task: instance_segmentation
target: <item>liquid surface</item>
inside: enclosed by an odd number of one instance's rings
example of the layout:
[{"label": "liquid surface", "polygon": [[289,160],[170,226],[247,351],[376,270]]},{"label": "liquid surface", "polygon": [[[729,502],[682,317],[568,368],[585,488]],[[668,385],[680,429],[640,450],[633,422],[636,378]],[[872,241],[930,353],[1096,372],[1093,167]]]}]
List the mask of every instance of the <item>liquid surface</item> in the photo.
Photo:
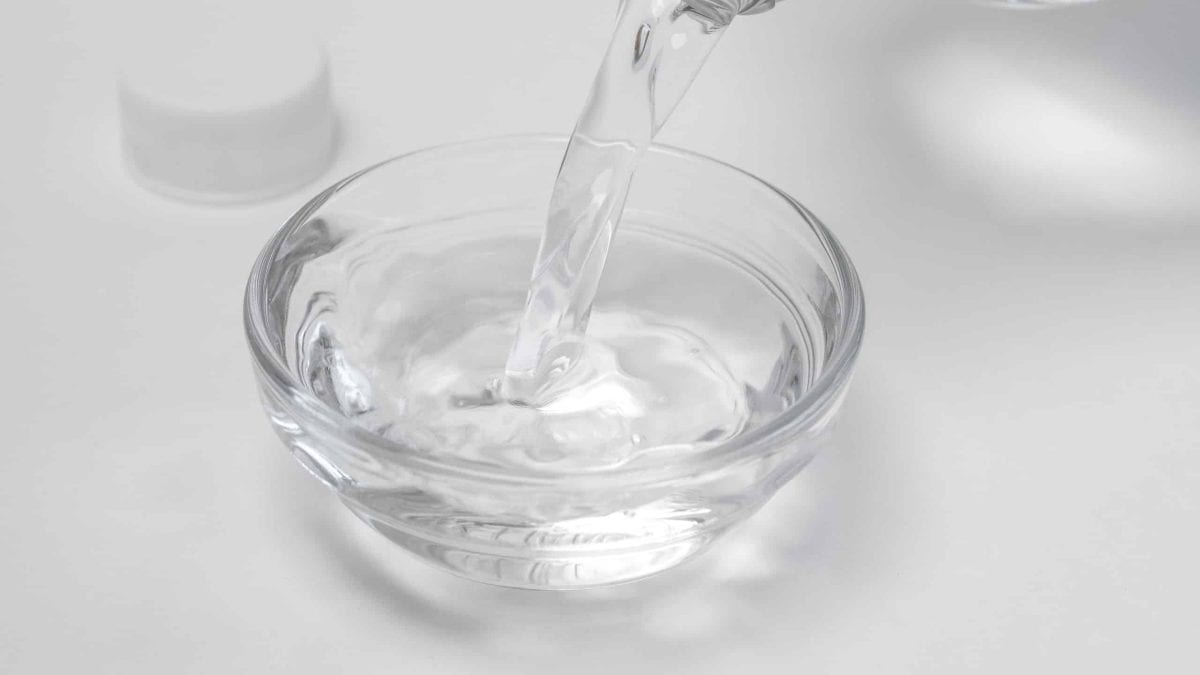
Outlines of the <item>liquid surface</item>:
[{"label": "liquid surface", "polygon": [[289,333],[298,337],[290,358],[312,392],[366,429],[420,452],[494,465],[570,471],[601,469],[638,461],[674,461],[745,432],[787,408],[812,383],[811,341],[794,315],[749,270],[711,252],[644,232],[635,225],[618,241],[586,335],[576,345],[580,362],[564,376],[566,394],[538,407],[508,401],[498,392],[506,355],[519,318],[533,235],[495,235],[507,229],[485,219],[475,226],[430,225],[374,235],[345,246],[308,264],[293,293]]},{"label": "liquid surface", "polygon": [[[688,11],[688,5],[678,0],[625,0],[611,44],[569,144],[555,186],[526,301],[509,354],[500,393],[508,399],[540,405],[564,396],[575,398],[574,387],[593,385],[572,371],[584,356],[581,352],[596,292],[637,164],[654,137],[687,90],[724,30]],[[598,357],[582,368],[601,379],[607,378]]]}]

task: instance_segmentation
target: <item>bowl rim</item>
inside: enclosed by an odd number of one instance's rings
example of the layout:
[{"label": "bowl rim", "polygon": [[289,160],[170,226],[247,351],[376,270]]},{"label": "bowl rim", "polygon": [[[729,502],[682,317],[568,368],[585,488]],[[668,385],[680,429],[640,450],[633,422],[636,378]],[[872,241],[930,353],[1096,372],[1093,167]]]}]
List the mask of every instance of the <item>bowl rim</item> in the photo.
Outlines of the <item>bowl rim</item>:
[{"label": "bowl rim", "polygon": [[[558,483],[566,478],[561,472],[540,474],[534,469],[515,471],[451,457],[432,456],[345,422],[345,418],[305,389],[287,366],[283,356],[273,349],[266,323],[268,273],[285,241],[309,220],[310,216],[357,180],[385,166],[451,150],[482,149],[495,144],[552,144],[565,148],[568,138],[558,134],[519,134],[477,138],[426,147],[373,164],[338,181],[309,200],[286,220],[258,254],[245,287],[243,314],[244,329],[261,385],[269,384],[287,404],[303,408],[304,426],[318,425],[326,433],[388,457],[388,461],[424,473],[479,480],[523,483]],[[829,229],[801,203],[770,183],[727,162],[681,148],[655,143],[646,153],[672,156],[683,161],[709,163],[763,186],[790,205],[813,232],[832,265],[832,271],[844,301],[837,333],[839,337],[814,384],[788,408],[758,427],[692,455],[683,464],[639,465],[608,467],[569,476],[571,480],[586,477],[627,481],[637,478],[638,485],[657,479],[678,479],[681,468],[687,476],[697,476],[777,448],[804,431],[811,420],[821,414],[844,389],[861,348],[865,327],[865,305],[860,278],[846,251]]]}]

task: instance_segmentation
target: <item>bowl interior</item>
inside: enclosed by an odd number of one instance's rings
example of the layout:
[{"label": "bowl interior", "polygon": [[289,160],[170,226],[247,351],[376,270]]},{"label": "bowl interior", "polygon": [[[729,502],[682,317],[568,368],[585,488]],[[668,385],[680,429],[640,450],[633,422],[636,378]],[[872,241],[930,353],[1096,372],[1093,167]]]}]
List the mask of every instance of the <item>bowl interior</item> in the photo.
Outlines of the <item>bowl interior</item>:
[{"label": "bowl interior", "polygon": [[[552,458],[520,434],[480,444],[460,421],[424,399],[433,383],[452,377],[455,366],[502,369],[506,346],[501,332],[519,314],[564,141],[558,138],[496,139],[435,149],[387,162],[348,179],[314,199],[277,234],[257,264],[248,295],[249,329],[264,373],[304,403],[308,415],[348,434],[378,463],[420,455],[434,462],[486,471],[611,471],[669,465],[680,469],[785,430],[797,431],[805,412],[838,387],[861,338],[861,296],[853,270],[830,234],[793,200],[755,178],[718,162],[669,148],[653,148],[639,170],[599,292],[589,331],[617,340],[661,325],[688,337],[659,349],[636,343],[617,355],[628,367],[658,368],[687,352],[709,349],[720,356],[724,375],[741,390],[733,395],[704,378],[683,381],[670,395],[684,400],[696,419],[682,435],[649,422],[637,429],[645,452],[615,452],[604,444]],[[575,421],[550,431],[561,445],[583,448]],[[430,359],[424,356],[465,340],[452,358]],[[493,328],[484,338],[469,338],[475,328],[488,321]],[[524,419],[491,420],[521,427]]]}]

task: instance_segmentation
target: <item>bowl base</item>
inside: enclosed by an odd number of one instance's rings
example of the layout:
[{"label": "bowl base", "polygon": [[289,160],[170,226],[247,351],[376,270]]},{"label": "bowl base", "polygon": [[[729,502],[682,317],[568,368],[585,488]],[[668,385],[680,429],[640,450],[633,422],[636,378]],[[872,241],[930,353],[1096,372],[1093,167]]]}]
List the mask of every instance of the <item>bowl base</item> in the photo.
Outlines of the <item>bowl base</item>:
[{"label": "bowl base", "polygon": [[670,569],[706,550],[711,542],[722,534],[721,530],[698,533],[694,536],[657,545],[569,555],[539,555],[533,550],[528,558],[462,547],[457,541],[455,546],[443,543],[385,521],[349,501],[344,504],[360,519],[373,529],[427,563],[461,577],[491,585],[534,590],[579,590],[608,586],[638,580]]}]

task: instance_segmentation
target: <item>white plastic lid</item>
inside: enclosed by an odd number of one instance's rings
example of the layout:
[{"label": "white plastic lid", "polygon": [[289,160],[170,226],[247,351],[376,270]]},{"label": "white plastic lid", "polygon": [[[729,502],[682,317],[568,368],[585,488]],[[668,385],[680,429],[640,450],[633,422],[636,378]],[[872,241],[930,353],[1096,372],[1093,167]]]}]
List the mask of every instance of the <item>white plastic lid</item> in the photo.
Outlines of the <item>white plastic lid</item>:
[{"label": "white plastic lid", "polygon": [[335,141],[335,125],[326,55],[318,42],[291,35],[286,28],[248,20],[245,15],[189,12],[171,2],[171,11],[145,20],[148,34],[130,44],[122,64],[119,88],[119,104],[124,154],[132,170],[145,185],[173,197],[211,201],[247,201],[282,193],[314,178],[329,164]]}]

